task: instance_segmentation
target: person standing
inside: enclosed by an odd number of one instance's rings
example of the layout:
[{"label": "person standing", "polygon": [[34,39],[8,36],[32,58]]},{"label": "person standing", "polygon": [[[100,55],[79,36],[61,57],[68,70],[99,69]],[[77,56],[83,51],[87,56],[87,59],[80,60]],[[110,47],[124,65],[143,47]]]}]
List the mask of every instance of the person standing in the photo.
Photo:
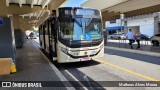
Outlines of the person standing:
[{"label": "person standing", "polygon": [[104,44],[107,45],[107,31],[105,31],[107,30],[103,31],[104,40]]},{"label": "person standing", "polygon": [[137,49],[141,48],[140,47],[141,34],[139,30],[138,32],[135,33],[135,37],[137,44]]},{"label": "person standing", "polygon": [[135,41],[134,35],[131,28],[130,30],[129,28],[128,34],[127,32],[126,37],[129,41],[129,44],[131,48],[132,50],[133,48],[132,43],[136,42]]},{"label": "person standing", "polygon": [[30,33],[30,38],[33,39],[33,32]]}]

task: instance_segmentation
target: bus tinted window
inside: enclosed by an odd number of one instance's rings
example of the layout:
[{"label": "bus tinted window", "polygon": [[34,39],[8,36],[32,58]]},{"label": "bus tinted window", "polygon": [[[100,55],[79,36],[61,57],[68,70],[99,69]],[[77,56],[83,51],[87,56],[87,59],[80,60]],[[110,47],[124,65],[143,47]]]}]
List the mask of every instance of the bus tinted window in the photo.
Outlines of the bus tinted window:
[{"label": "bus tinted window", "polygon": [[69,9],[64,10],[66,9],[60,9],[59,14],[60,12],[60,16],[69,15],[73,15],[73,11]]}]

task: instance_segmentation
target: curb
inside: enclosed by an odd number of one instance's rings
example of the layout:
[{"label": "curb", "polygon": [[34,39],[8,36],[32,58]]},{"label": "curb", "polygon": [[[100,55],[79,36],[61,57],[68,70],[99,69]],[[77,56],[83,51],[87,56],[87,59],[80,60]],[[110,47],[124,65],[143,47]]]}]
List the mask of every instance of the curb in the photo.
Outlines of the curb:
[{"label": "curb", "polygon": [[[55,72],[62,82],[65,81],[63,84],[66,86],[67,90],[76,90],[69,82],[62,74],[51,62],[43,53],[41,50],[35,47],[36,49],[40,51],[40,52],[44,58],[48,63],[51,67],[53,71],[54,69]],[[36,46],[40,47],[38,43],[36,41],[32,41],[33,44]],[[64,83],[67,81],[69,83]],[[35,45],[35,44],[36,44],[37,45]],[[69,86],[69,87],[68,88],[68,86]]]},{"label": "curb", "polygon": [[121,51],[132,53],[134,53],[144,55],[156,57],[160,57],[160,53],[151,52],[147,51],[134,50],[130,49],[120,48],[115,47],[105,46],[106,49],[116,50]]}]

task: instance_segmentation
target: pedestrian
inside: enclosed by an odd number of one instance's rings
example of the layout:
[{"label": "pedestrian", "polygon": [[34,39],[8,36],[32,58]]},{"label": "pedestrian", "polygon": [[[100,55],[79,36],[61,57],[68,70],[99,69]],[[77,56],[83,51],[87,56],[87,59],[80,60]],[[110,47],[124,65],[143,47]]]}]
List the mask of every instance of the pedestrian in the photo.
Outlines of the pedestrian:
[{"label": "pedestrian", "polygon": [[137,44],[137,49],[141,48],[140,47],[141,34],[140,31],[138,31],[135,33],[135,37]]},{"label": "pedestrian", "polygon": [[107,31],[105,31],[107,30],[103,31],[104,40],[104,44],[107,45]]},{"label": "pedestrian", "polygon": [[135,41],[134,35],[131,28],[130,30],[129,28],[128,34],[127,32],[126,37],[129,41],[129,44],[131,48],[132,50],[133,48],[132,43],[136,42]]},{"label": "pedestrian", "polygon": [[33,32],[30,33],[30,38],[33,39]]}]

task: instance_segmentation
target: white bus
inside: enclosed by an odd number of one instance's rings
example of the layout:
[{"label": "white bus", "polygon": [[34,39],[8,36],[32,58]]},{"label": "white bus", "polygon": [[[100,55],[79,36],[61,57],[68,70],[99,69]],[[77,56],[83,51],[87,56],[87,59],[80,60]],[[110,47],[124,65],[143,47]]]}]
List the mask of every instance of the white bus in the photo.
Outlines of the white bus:
[{"label": "white bus", "polygon": [[64,7],[60,8],[56,9],[58,10],[53,10],[51,16],[39,27],[40,39],[40,44],[43,49],[50,54],[51,57],[59,63],[75,62],[92,60],[93,59],[103,57],[104,53],[104,43],[103,34],[102,23],[101,14],[99,10],[87,8],[77,7]]}]

